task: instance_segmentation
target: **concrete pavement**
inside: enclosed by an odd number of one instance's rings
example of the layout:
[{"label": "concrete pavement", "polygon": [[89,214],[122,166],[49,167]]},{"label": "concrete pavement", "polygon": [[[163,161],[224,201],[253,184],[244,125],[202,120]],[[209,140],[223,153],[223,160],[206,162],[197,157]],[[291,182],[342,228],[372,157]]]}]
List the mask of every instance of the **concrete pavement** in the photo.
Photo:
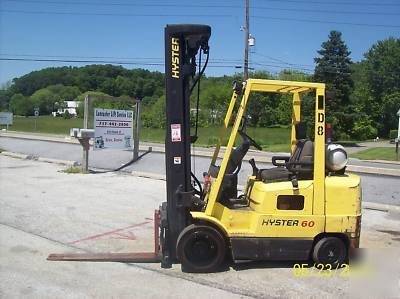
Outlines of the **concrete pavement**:
[{"label": "concrete pavement", "polygon": [[[367,248],[372,257],[365,259],[360,269],[351,267],[348,275],[343,270],[323,276],[316,271],[311,275],[295,275],[292,263],[243,263],[230,266],[228,270],[218,273],[201,275],[181,273],[179,264],[170,269],[161,269],[158,264],[140,264],[65,262],[51,262],[44,260],[49,253],[75,252],[81,250],[96,252],[119,252],[149,250],[153,248],[152,213],[165,198],[165,182],[131,176],[123,173],[91,174],[68,174],[59,172],[66,166],[0,156],[0,297],[5,298],[199,298],[327,298],[349,297],[394,298],[400,291],[398,284],[400,264],[392,261],[399,260],[400,242],[398,231],[400,224],[400,214],[393,214],[370,210],[363,210],[361,247]],[[374,261],[383,260],[377,266]]]}]

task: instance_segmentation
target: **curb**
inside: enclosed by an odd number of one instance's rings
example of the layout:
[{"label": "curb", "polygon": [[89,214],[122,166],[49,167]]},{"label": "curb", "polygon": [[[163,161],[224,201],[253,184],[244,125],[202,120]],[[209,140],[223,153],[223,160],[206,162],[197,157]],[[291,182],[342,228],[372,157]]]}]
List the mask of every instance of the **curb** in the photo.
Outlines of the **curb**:
[{"label": "curb", "polygon": [[[73,138],[59,136],[47,136],[44,134],[33,134],[14,132],[0,132],[0,137],[44,141],[60,143],[75,144],[80,144],[77,140]],[[400,169],[388,168],[383,168],[367,166],[351,165],[347,165],[347,171],[354,173],[362,174],[383,175],[389,176],[400,177]],[[213,156],[213,152],[201,150],[195,150],[195,157],[204,157],[209,158]],[[257,161],[261,163],[265,163],[272,164],[272,158],[267,156],[263,157],[261,152],[257,155]],[[165,148],[161,146],[152,146],[152,152],[159,153],[165,153]],[[364,161],[379,163],[392,164],[396,165],[399,163],[391,163],[388,161],[381,162],[376,160],[361,160]],[[147,151],[149,146],[143,145],[139,147],[139,151]],[[246,157],[242,160],[248,162],[251,158]],[[223,152],[218,155],[218,158],[223,158]],[[64,159],[59,161],[65,161]],[[65,164],[64,162],[59,164]],[[71,165],[70,163],[65,165]]]},{"label": "curb", "polygon": [[400,161],[395,161],[379,160],[361,160],[359,161],[364,161],[372,163],[390,164],[400,165]]},{"label": "curb", "polygon": [[43,134],[33,134],[35,133],[30,134],[14,132],[0,132],[0,137],[8,138],[23,139],[53,142],[62,143],[79,144],[78,140],[74,139],[71,138],[67,136],[63,137],[47,136]]},{"label": "curb", "polygon": [[24,154],[17,153],[5,151],[4,151],[0,153],[2,154],[0,155],[2,155],[14,158],[23,159],[23,160],[28,159],[32,159],[32,156]]},{"label": "curb", "polygon": [[66,160],[57,159],[49,158],[39,157],[38,156],[37,161],[51,163],[64,165],[74,167],[74,166],[78,166],[80,164],[76,161]]},{"label": "curb", "polygon": [[349,165],[348,165],[346,169],[348,171],[354,173],[368,174],[381,175],[400,177],[400,169],[379,168],[375,167],[365,166]]},{"label": "curb", "polygon": [[55,159],[51,158],[37,157],[30,155],[23,154],[11,152],[4,151],[0,153],[0,154],[6,156],[19,159],[26,160],[33,160],[37,161],[42,162],[57,164],[69,166],[77,166],[80,164],[76,161],[67,160]]}]

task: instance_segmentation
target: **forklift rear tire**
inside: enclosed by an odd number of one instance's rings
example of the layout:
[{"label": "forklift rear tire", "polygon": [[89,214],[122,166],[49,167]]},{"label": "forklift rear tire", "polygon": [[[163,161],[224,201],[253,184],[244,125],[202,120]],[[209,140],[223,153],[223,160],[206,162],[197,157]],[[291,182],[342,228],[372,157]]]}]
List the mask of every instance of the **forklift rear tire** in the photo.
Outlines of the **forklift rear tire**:
[{"label": "forklift rear tire", "polygon": [[178,237],[177,244],[177,250],[176,250],[178,259],[181,263],[182,271],[184,272],[201,273],[214,272],[218,270],[225,258],[226,254],[226,244],[224,238],[218,230],[210,226],[192,224],[185,228]]},{"label": "forklift rear tire", "polygon": [[334,237],[324,237],[317,242],[314,247],[313,252],[313,259],[316,264],[330,265],[334,268],[339,267],[343,264],[347,262],[348,256],[348,251],[346,246],[344,242],[340,238]]}]

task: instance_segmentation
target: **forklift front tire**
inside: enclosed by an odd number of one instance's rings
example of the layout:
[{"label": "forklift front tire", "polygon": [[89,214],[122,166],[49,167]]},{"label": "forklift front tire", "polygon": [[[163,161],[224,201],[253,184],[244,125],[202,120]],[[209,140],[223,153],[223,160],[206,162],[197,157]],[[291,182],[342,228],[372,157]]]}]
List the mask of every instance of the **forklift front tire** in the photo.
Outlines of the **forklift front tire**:
[{"label": "forklift front tire", "polygon": [[348,256],[348,251],[344,242],[340,238],[334,237],[324,237],[317,242],[314,247],[312,256],[315,263],[316,264],[330,265],[334,268],[339,267],[343,264],[347,262]]},{"label": "forklift front tire", "polygon": [[185,228],[178,237],[177,244],[177,250],[176,250],[178,259],[181,263],[181,267],[184,272],[200,273],[217,272],[225,258],[226,254],[226,246],[224,238],[218,230],[210,226],[192,224]]}]

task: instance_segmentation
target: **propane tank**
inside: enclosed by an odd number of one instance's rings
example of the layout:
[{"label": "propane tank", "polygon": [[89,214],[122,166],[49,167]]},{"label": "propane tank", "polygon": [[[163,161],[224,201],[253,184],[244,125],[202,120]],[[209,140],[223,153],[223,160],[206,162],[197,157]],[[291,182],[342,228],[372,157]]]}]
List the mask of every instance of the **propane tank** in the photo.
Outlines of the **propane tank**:
[{"label": "propane tank", "polygon": [[346,166],[348,161],[348,157],[346,152],[343,146],[336,144],[330,144],[326,146],[326,166],[329,171],[336,172],[343,170]]}]

